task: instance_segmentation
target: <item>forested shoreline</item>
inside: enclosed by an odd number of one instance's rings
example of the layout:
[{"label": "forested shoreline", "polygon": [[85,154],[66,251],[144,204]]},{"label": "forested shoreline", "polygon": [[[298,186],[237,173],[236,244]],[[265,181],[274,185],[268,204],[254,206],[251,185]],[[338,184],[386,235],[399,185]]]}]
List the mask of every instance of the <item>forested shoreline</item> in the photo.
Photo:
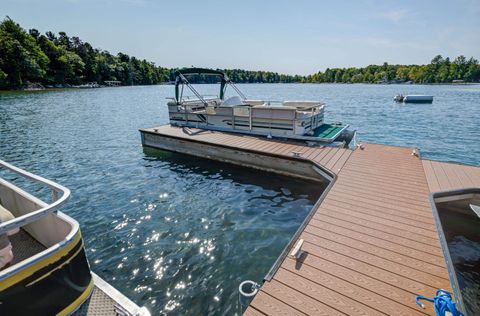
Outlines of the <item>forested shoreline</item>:
[{"label": "forested shoreline", "polygon": [[[53,33],[49,31],[44,34],[35,29],[26,30],[7,16],[0,24],[0,89],[21,89],[34,84],[49,87],[58,87],[75,86],[90,83],[104,84],[113,80],[123,85],[147,85],[165,83],[173,80],[172,69],[158,66],[151,62],[121,53],[114,55],[105,50],[95,48],[75,36],[70,37],[65,32]],[[414,83],[452,83],[453,81],[480,82],[480,63],[472,57],[468,59],[461,55],[452,60],[438,55],[428,65],[371,65],[361,68],[333,68],[307,76],[281,74],[267,71],[250,71],[238,69],[223,69],[234,82],[243,83],[397,83],[403,82]],[[212,79],[201,77],[196,81],[209,83]]]}]

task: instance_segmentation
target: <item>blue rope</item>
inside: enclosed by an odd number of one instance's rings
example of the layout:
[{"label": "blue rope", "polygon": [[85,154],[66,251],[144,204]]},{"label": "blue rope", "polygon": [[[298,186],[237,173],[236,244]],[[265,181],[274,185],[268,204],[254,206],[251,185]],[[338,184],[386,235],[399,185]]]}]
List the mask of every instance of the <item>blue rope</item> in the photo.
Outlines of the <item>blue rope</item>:
[{"label": "blue rope", "polygon": [[442,289],[436,291],[435,297],[431,298],[425,297],[420,295],[416,296],[416,303],[423,308],[426,308],[419,300],[425,300],[433,303],[435,311],[437,316],[445,316],[448,310],[453,316],[464,316],[464,314],[457,310],[456,305],[452,300],[451,293]]}]

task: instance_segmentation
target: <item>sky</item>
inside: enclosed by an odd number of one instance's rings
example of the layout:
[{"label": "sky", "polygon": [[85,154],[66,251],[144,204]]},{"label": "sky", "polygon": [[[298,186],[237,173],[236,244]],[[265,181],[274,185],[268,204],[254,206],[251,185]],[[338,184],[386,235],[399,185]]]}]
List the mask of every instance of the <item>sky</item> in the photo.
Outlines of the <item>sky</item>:
[{"label": "sky", "polygon": [[326,0],[276,0],[198,1],[182,0],[164,1],[142,0],[0,0],[0,17],[9,16],[26,29],[35,28],[43,33],[64,31],[70,36],[77,36],[98,48],[106,50],[113,54],[121,52],[153,62],[157,65],[170,68],[191,66],[230,69],[235,68],[272,71],[289,74],[307,75],[333,67],[359,67],[386,62],[393,64],[425,64],[438,54],[453,58],[461,54],[480,59],[480,0],[416,0],[360,0],[356,1]]}]

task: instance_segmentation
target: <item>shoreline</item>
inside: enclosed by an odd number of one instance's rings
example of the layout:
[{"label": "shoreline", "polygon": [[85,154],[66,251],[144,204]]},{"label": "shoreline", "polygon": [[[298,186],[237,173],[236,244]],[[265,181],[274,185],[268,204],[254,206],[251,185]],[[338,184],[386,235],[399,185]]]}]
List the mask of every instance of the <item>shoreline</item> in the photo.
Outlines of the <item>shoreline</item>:
[{"label": "shoreline", "polygon": [[[384,83],[342,83],[338,82],[328,83],[325,82],[321,83],[307,82],[309,83],[293,82],[289,83],[281,82],[265,83],[267,82],[259,82],[255,83],[235,83],[238,84],[243,84],[247,85],[254,84],[281,84],[290,85],[294,84],[317,85],[382,85],[387,86],[391,85],[408,86],[419,86],[423,85],[428,86],[471,86],[480,85],[480,82],[452,83]],[[142,85],[130,85],[108,86],[103,86],[87,87],[83,86],[57,87],[31,88],[20,88],[6,89],[0,90],[0,92],[35,92],[50,91],[73,90],[86,90],[106,88],[112,88],[150,86],[159,86],[172,85],[168,83],[158,83],[160,84]],[[212,83],[197,83],[197,85],[210,84]]]}]

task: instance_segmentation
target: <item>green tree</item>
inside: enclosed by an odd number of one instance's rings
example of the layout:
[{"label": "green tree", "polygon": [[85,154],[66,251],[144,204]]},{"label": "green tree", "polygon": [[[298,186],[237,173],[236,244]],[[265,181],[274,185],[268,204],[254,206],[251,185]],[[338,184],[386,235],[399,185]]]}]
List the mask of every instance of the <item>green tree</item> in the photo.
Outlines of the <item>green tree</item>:
[{"label": "green tree", "polygon": [[36,81],[41,79],[45,75],[48,62],[48,58],[38,46],[34,38],[23,29],[16,23],[7,16],[0,25],[0,85],[4,88],[9,88],[22,85],[30,81]]},{"label": "green tree", "polygon": [[405,66],[399,66],[396,71],[396,76],[394,77],[398,80],[405,80],[405,81],[409,79],[409,68]]},{"label": "green tree", "polygon": [[360,74],[357,74],[353,75],[351,79],[352,83],[360,83],[364,82],[364,75]]}]

